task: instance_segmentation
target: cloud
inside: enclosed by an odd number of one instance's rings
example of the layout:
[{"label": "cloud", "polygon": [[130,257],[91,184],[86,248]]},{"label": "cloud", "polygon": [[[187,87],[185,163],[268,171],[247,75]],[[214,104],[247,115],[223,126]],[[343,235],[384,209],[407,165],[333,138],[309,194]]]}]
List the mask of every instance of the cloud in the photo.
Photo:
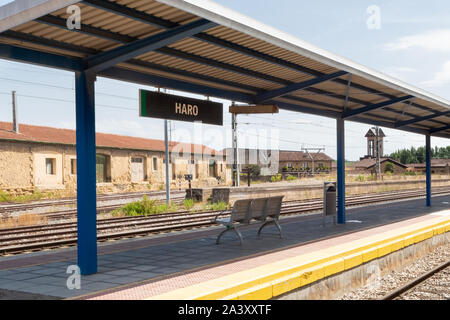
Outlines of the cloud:
[{"label": "cloud", "polygon": [[450,29],[441,29],[439,30],[434,30],[414,35],[402,37],[398,39],[393,42],[388,43],[384,45],[384,49],[388,51],[395,51],[408,49],[413,48],[419,48],[437,52],[450,52]]},{"label": "cloud", "polygon": [[425,81],[421,83],[425,86],[434,87],[440,87],[446,84],[450,84],[450,60],[446,62],[445,62],[443,66],[440,71],[439,71],[434,75],[433,79],[426,81]]},{"label": "cloud", "polygon": [[403,80],[404,81],[408,81],[411,74],[414,73],[418,72],[418,70],[413,68],[407,67],[387,67],[382,70],[382,72],[392,77]]}]

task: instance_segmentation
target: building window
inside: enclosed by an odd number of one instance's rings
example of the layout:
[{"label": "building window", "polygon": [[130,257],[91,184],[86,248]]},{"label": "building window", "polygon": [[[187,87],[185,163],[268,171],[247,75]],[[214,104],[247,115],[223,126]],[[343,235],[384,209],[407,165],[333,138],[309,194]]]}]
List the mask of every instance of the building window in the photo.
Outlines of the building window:
[{"label": "building window", "polygon": [[76,175],[77,173],[77,166],[76,159],[71,159],[71,173],[72,175]]},{"label": "building window", "polygon": [[152,160],[153,167],[153,171],[157,171],[158,169],[158,161],[157,157],[153,157]]},{"label": "building window", "polygon": [[216,162],[214,160],[210,160],[209,163],[209,176],[211,177],[215,177],[217,176],[216,171]]},{"label": "building window", "polygon": [[318,163],[318,167],[319,169],[323,169],[324,168],[324,164],[322,163]]},{"label": "building window", "polygon": [[96,182],[98,183],[109,182],[110,180],[110,156],[101,154],[97,154],[96,157]]},{"label": "building window", "polygon": [[51,175],[55,175],[56,158],[46,158],[46,174]]}]

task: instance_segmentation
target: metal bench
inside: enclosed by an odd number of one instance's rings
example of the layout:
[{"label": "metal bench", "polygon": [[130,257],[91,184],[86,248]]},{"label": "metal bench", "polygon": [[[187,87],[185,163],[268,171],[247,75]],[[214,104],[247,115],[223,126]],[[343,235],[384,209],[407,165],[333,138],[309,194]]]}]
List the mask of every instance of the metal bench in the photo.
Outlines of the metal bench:
[{"label": "metal bench", "polygon": [[217,218],[225,212],[222,212],[218,214],[213,221],[213,223],[218,223],[223,225],[227,228],[220,233],[216,241],[216,245],[220,243],[220,238],[227,232],[233,230],[238,235],[241,245],[243,244],[243,238],[236,226],[241,225],[250,224],[254,220],[261,222],[264,222],[258,231],[258,236],[259,236],[263,228],[268,225],[274,223],[278,229],[280,234],[280,239],[282,235],[281,227],[278,222],[281,209],[282,200],[284,196],[279,196],[277,197],[237,200],[234,204],[229,218],[219,219]]},{"label": "metal bench", "polygon": [[227,232],[233,230],[238,236],[242,246],[243,240],[242,236],[237,227],[236,223],[243,224],[250,224],[250,210],[252,199],[244,199],[242,200],[237,200],[234,204],[229,218],[219,219],[217,218],[225,212],[221,212],[214,218],[213,223],[218,223],[226,227],[226,229],[220,233],[216,241],[216,244],[219,244],[221,236]]},{"label": "metal bench", "polygon": [[264,223],[261,226],[258,231],[258,236],[260,236],[262,229],[266,226],[271,224],[275,224],[279,232],[280,238],[282,238],[282,230],[280,225],[278,221],[281,212],[282,200],[285,196],[277,196],[273,197],[267,198],[264,215],[259,218],[255,217],[256,220],[259,220]]}]

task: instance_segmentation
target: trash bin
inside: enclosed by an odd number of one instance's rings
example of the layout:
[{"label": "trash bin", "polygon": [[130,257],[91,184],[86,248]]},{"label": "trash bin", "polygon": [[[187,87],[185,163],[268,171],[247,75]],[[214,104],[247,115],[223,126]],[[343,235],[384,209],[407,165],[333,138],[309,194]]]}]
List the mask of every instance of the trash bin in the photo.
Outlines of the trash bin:
[{"label": "trash bin", "polygon": [[336,194],[337,186],[336,182],[325,182],[324,185],[323,211],[323,225],[325,228],[325,223],[326,217],[331,216],[333,216],[333,221],[335,225],[336,223],[336,216],[337,212],[336,207]]}]

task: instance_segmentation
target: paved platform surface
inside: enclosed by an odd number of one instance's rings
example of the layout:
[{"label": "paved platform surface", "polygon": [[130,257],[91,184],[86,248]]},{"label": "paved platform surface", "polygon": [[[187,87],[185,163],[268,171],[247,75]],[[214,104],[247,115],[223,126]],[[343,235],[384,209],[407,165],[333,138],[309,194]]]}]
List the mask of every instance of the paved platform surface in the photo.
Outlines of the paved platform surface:
[{"label": "paved platform surface", "polygon": [[308,250],[314,250],[328,243],[336,244],[340,241],[345,241],[345,237],[359,237],[355,232],[378,232],[372,228],[395,223],[408,224],[414,219],[426,219],[428,214],[450,208],[450,196],[433,197],[433,207],[427,209],[424,199],[412,200],[347,209],[347,224],[333,226],[329,220],[326,228],[322,227],[321,215],[313,214],[284,218],[281,222],[284,236],[281,240],[276,234],[274,229],[266,228],[261,239],[256,236],[258,225],[242,228],[245,242],[242,247],[232,233],[223,237],[221,246],[215,245],[215,240],[221,228],[214,227],[198,231],[180,232],[166,235],[119,241],[109,244],[99,244],[99,269],[97,274],[81,277],[81,289],[68,290],[66,281],[70,275],[66,273],[68,266],[76,264],[76,249],[65,249],[0,258],[0,298],[19,298],[23,292],[23,298],[54,298],[66,298],[70,297],[112,299],[133,299],[148,298],[179,288],[234,272],[263,263],[269,259],[292,256],[306,250],[305,245],[309,244]]}]

